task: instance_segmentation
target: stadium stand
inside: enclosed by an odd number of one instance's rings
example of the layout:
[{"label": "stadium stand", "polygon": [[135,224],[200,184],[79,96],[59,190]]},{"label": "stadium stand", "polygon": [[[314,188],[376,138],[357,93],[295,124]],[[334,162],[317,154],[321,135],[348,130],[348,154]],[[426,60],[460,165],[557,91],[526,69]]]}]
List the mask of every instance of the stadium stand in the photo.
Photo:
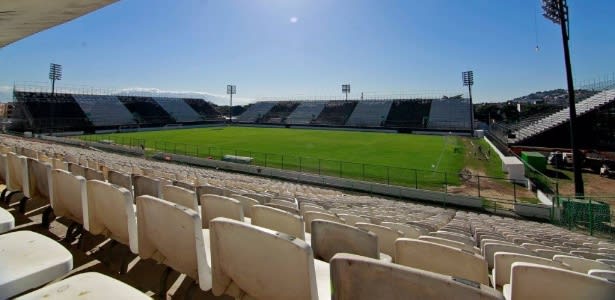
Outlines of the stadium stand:
[{"label": "stadium stand", "polygon": [[177,98],[169,98],[153,97],[153,100],[165,110],[177,122],[196,122],[202,120],[201,116],[188,105],[181,99]]},{"label": "stadium stand", "polygon": [[391,109],[386,121],[386,127],[400,127],[421,128],[425,128],[429,118],[432,100],[397,100],[392,103]]},{"label": "stadium stand", "polygon": [[249,106],[244,113],[237,118],[237,121],[241,123],[255,123],[261,120],[263,116],[269,112],[276,104],[276,102],[258,102]]},{"label": "stadium stand", "polygon": [[69,94],[58,94],[26,92],[15,91],[14,96],[21,106],[31,128],[40,128],[60,130],[79,130],[85,127],[92,125],[83,111],[73,97]]},{"label": "stadium stand", "polygon": [[391,108],[392,102],[387,100],[382,101],[372,100],[367,100],[363,101],[359,101],[351,115],[349,117],[346,123],[347,126],[370,127],[379,127],[383,126]]},{"label": "stadium stand", "polygon": [[299,103],[295,102],[289,102],[283,101],[285,102],[277,102],[275,106],[270,109],[262,118],[259,123],[271,123],[280,124],[285,123],[287,116],[295,110]]},{"label": "stadium stand", "polygon": [[322,125],[343,126],[347,121],[349,117],[357,105],[358,101],[330,101],[324,107],[321,112],[313,123],[316,124]]},{"label": "stadium stand", "polygon": [[158,125],[158,126],[176,123],[176,122],[162,107],[151,98],[144,97],[124,96],[118,96],[120,101],[133,115],[139,124]]},{"label": "stadium stand", "polygon": [[[4,251],[6,244],[17,257],[36,252],[37,261],[49,261],[53,268],[26,267],[30,261],[0,254],[0,265],[7,265],[12,276],[20,272],[46,275],[38,280],[21,280],[17,291],[13,280],[5,290],[5,277],[0,277],[0,292],[11,291],[4,298],[37,288],[46,283],[59,279],[72,269],[75,256],[75,273],[88,272],[91,267],[108,275],[118,273],[101,261],[99,247],[105,247],[101,236],[118,240],[117,246],[131,251],[138,247],[139,256],[119,279],[136,287],[176,299],[181,295],[189,297],[193,280],[204,291],[211,289],[214,295],[275,299],[288,298],[309,298],[332,299],[394,298],[475,298],[502,299],[505,294],[512,299],[591,296],[595,299],[612,299],[614,284],[593,274],[607,274],[615,268],[615,245],[612,241],[549,224],[492,215],[481,212],[388,199],[308,185],[155,161],[3,135],[0,141],[0,179],[11,181],[11,190],[29,190],[23,183],[36,182],[47,173],[42,166],[29,168],[37,160],[41,164],[53,157],[55,166],[80,165],[69,169],[77,173],[90,170],[120,174],[145,174],[158,183],[176,180],[233,198],[235,194],[297,210],[305,219],[275,209],[251,204],[254,220],[267,229],[244,222],[223,218],[214,218],[209,229],[203,229],[203,221],[226,214],[226,208],[230,208],[230,216],[240,220],[246,206],[241,201],[215,197],[230,206],[216,206],[209,215],[206,201],[202,201],[202,213],[178,204],[178,199],[162,200],[146,194],[160,194],[160,189],[135,188],[136,194],[147,193],[136,198],[137,243],[134,243],[134,206],[129,191],[101,181],[89,180],[61,170],[51,170],[51,204],[59,220],[52,219],[49,229],[31,225],[48,202],[44,199],[23,214],[13,208],[17,193],[7,196],[1,204],[15,218],[16,228],[0,235],[0,250]],[[318,236],[320,219],[340,223],[362,220],[357,226],[378,235],[379,251],[392,254],[396,263],[349,254],[335,254],[330,265],[314,258],[309,231]],[[28,235],[26,228],[40,230],[47,236],[58,239],[65,235],[66,221],[82,222],[85,228],[76,247],[71,245],[73,234],[62,244],[32,236],[25,237],[31,242],[22,250],[19,235]],[[162,281],[151,277],[151,265],[172,268],[177,282],[171,290],[166,288],[170,271],[164,271]],[[541,259],[540,250],[556,249],[564,254]],[[84,236],[91,235],[90,231],[98,235],[97,239],[84,246]],[[19,162],[9,169],[4,154]],[[486,265],[494,268],[489,281],[486,276]],[[190,206],[196,207],[193,193],[189,192]],[[164,197],[181,197],[164,191]],[[159,290],[151,287],[160,282],[163,287]],[[338,251],[334,249],[322,256],[327,257]],[[545,266],[529,265],[525,262],[541,263]],[[30,197],[35,198],[35,192],[27,192]],[[111,196],[117,203],[107,203]],[[271,212],[279,217],[273,221]]]},{"label": "stadium stand", "polygon": [[441,99],[437,100],[432,100],[431,107],[429,114],[428,128],[433,129],[456,129],[463,128],[470,129],[470,106],[468,101],[464,99]]},{"label": "stadium stand", "polygon": [[[515,137],[509,140],[510,143],[517,143],[535,136],[568,122],[570,118],[570,112],[568,107],[551,115],[539,119],[523,127],[519,128],[514,133]],[[605,105],[615,101],[615,90],[606,90],[577,103],[576,104],[576,112],[577,116],[580,116],[597,109]]]},{"label": "stadium stand", "polygon": [[189,106],[206,120],[218,120],[223,119],[223,117],[210,102],[200,99],[185,98],[184,100]]},{"label": "stadium stand", "polygon": [[288,124],[311,124],[321,113],[325,107],[326,102],[322,101],[304,101],[287,117],[286,122]]},{"label": "stadium stand", "polygon": [[135,124],[133,116],[127,108],[114,96],[92,95],[87,95],[73,94],[74,98],[92,124],[97,127],[127,125]]}]

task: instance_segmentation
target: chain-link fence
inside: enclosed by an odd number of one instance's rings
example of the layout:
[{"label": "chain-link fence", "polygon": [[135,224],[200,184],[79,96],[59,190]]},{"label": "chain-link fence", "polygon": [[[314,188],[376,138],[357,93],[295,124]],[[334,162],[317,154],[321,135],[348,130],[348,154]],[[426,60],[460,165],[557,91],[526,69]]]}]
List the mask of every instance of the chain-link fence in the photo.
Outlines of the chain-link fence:
[{"label": "chain-link fence", "polygon": [[556,224],[566,227],[571,230],[578,230],[586,232],[592,235],[596,235],[615,239],[615,196],[609,197],[585,196],[581,197],[577,196],[558,196],[557,203],[561,211],[561,216]]}]

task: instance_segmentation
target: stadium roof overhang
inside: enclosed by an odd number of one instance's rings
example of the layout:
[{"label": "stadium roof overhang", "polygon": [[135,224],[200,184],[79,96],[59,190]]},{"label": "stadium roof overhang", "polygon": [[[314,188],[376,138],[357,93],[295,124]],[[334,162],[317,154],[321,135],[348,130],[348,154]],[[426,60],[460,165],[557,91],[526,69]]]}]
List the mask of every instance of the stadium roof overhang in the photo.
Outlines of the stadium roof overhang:
[{"label": "stadium roof overhang", "polygon": [[0,48],[26,37],[41,31],[69,21],[117,1],[118,0],[0,0]]}]

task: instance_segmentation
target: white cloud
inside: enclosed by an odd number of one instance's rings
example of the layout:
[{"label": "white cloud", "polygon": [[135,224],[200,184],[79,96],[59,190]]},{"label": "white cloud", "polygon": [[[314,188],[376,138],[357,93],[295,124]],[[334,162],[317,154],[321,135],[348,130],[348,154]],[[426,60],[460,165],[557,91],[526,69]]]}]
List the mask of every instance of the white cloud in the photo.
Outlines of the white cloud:
[{"label": "white cloud", "polygon": [[[132,87],[130,88],[124,88],[119,90],[116,94],[125,94],[146,96],[153,97],[166,97],[189,98],[202,98],[218,105],[228,105],[229,101],[229,96],[199,91],[168,91],[155,88]],[[244,105],[250,103],[255,102],[255,99],[233,96],[233,105]]]},{"label": "white cloud", "polygon": [[12,101],[12,94],[13,86],[0,86],[0,102],[8,102]]},{"label": "white cloud", "polygon": [[294,17],[294,16],[290,18],[290,23],[294,23],[293,24],[298,22],[299,18],[298,20],[298,17]]}]

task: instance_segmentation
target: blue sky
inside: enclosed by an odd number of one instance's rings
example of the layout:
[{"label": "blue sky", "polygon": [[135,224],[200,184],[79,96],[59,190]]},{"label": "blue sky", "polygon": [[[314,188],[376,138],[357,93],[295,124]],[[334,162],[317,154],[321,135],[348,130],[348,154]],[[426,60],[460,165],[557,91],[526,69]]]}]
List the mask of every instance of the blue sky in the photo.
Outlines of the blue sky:
[{"label": "blue sky", "polygon": [[[0,97],[0,101],[9,99],[8,89],[16,82],[46,82],[50,61],[64,65],[64,76],[59,85],[107,88],[154,88],[167,91],[198,91],[224,95],[228,83],[236,83],[239,97],[247,98],[328,95],[341,96],[340,83],[351,83],[353,95],[406,93],[422,95],[463,92],[460,72],[474,69],[476,82],[473,91],[475,101],[501,101],[539,90],[566,87],[560,28],[542,17],[539,0],[380,0],[123,0],[78,19],[23,39],[0,50]],[[571,49],[575,80],[591,80],[615,72],[615,21],[615,0],[569,0],[571,15]]]}]

